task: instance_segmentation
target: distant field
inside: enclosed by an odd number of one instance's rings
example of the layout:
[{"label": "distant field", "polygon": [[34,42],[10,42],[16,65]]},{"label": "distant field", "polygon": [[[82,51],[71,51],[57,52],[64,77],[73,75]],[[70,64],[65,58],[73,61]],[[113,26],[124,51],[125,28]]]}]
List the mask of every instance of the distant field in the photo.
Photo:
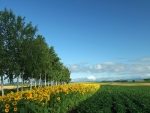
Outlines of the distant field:
[{"label": "distant field", "polygon": [[73,84],[82,83],[87,83],[90,84],[88,83],[93,84],[108,85],[114,85],[127,86],[150,86],[150,83],[140,82],[124,82],[126,83],[118,82],[76,82]]},{"label": "distant field", "polygon": [[110,85],[114,85],[127,86],[150,86],[150,83],[121,83],[113,82],[115,83],[111,83]]},{"label": "distant field", "polygon": [[110,85],[110,82],[73,82],[70,84],[77,84],[81,83],[86,84],[97,84],[106,85]]}]

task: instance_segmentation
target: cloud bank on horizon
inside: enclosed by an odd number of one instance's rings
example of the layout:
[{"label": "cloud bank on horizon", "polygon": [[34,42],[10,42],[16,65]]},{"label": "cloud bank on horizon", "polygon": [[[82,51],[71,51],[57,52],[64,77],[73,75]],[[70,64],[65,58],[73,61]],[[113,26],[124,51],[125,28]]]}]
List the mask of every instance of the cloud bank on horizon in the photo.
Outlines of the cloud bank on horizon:
[{"label": "cloud bank on horizon", "polygon": [[[72,78],[72,81],[88,81],[111,80],[109,81],[113,80],[128,79],[140,78],[142,79],[146,78],[150,78],[150,58],[140,58],[138,59],[132,60],[128,60],[129,63],[107,62],[97,64],[93,65],[90,65],[86,62],[77,63],[77,64],[72,63],[68,65],[68,67],[71,72],[74,76],[77,75],[77,76],[75,78]],[[82,77],[78,76],[79,75],[82,74]],[[84,77],[83,75],[84,72]]]}]

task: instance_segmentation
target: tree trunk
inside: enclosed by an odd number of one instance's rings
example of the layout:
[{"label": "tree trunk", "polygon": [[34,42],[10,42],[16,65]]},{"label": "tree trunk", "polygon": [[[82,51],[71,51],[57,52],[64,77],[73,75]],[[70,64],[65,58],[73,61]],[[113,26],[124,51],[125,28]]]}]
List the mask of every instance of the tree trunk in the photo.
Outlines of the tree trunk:
[{"label": "tree trunk", "polygon": [[32,79],[30,79],[30,90],[32,90]]},{"label": "tree trunk", "polygon": [[36,87],[36,78],[35,80],[35,89]]},{"label": "tree trunk", "polygon": [[19,92],[19,88],[18,84],[19,80],[19,77],[17,77],[17,92]]},{"label": "tree trunk", "polygon": [[40,87],[41,83],[41,72],[40,74],[39,85]]},{"label": "tree trunk", "polygon": [[48,88],[49,86],[49,79],[48,81]]},{"label": "tree trunk", "polygon": [[53,85],[53,81],[51,79],[50,83],[52,87]]},{"label": "tree trunk", "polygon": [[4,92],[3,83],[3,76],[1,76],[1,88],[2,96],[4,96]]},{"label": "tree trunk", "polygon": [[46,73],[45,75],[45,87],[46,85]]},{"label": "tree trunk", "polygon": [[48,79],[47,83],[48,81],[48,88],[49,86],[49,76]]},{"label": "tree trunk", "polygon": [[57,81],[55,81],[55,85],[57,86]]},{"label": "tree trunk", "polygon": [[24,83],[23,77],[23,73],[22,75],[22,85],[21,89],[23,92],[23,83],[24,85],[23,81]]}]

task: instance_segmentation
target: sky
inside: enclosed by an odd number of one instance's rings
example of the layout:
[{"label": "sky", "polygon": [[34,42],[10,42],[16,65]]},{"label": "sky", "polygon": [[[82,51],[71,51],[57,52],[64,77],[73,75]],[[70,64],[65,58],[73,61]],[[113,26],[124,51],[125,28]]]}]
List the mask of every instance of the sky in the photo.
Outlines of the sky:
[{"label": "sky", "polygon": [[0,0],[0,10],[4,10],[4,8],[11,9],[17,17],[19,15],[26,18],[25,20],[27,23],[31,21],[34,26],[38,26],[38,30],[37,34],[42,35],[49,46],[54,46],[55,51],[61,59],[61,61],[71,72],[71,77],[72,81],[96,81],[113,80],[132,79],[139,78],[143,79],[146,78],[150,78],[150,0]]}]

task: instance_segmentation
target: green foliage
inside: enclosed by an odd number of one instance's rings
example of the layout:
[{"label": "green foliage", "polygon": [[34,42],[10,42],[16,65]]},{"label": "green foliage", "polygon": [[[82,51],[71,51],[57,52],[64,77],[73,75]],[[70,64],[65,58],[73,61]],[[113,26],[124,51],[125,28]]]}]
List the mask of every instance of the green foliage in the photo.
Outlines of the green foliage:
[{"label": "green foliage", "polygon": [[[84,101],[85,100],[95,93],[96,92],[88,92],[83,95],[79,94],[81,93],[76,92],[70,93],[66,95],[66,94],[62,92],[63,93],[54,94],[56,95],[51,95],[51,99],[48,103],[48,106],[47,106],[49,109],[48,113],[65,113],[70,112],[70,111],[78,106],[80,102]],[[57,100],[57,97],[61,97],[60,100]]]},{"label": "green foliage", "polygon": [[150,112],[150,93],[149,86],[111,86],[107,85],[105,86],[101,86],[100,90],[99,90],[91,97],[79,104],[77,108],[76,107],[76,111],[78,111],[78,113],[146,113]]},{"label": "green foliage", "polygon": [[25,17],[17,16],[11,11],[13,10],[7,10],[6,8],[2,11],[0,11],[0,71],[1,81],[3,84],[3,78],[6,74],[5,79],[8,79],[10,83],[13,83],[14,78],[18,78],[18,77],[22,78],[22,82],[25,80],[34,79],[36,80],[40,78],[41,79],[47,81],[53,80],[59,82],[66,82],[66,83],[70,82],[70,73],[66,67],[60,62],[60,58],[56,54],[53,46],[49,47],[45,40],[45,38],[41,35],[36,35],[37,33],[37,26],[32,26],[32,22],[26,23],[25,21]]}]

